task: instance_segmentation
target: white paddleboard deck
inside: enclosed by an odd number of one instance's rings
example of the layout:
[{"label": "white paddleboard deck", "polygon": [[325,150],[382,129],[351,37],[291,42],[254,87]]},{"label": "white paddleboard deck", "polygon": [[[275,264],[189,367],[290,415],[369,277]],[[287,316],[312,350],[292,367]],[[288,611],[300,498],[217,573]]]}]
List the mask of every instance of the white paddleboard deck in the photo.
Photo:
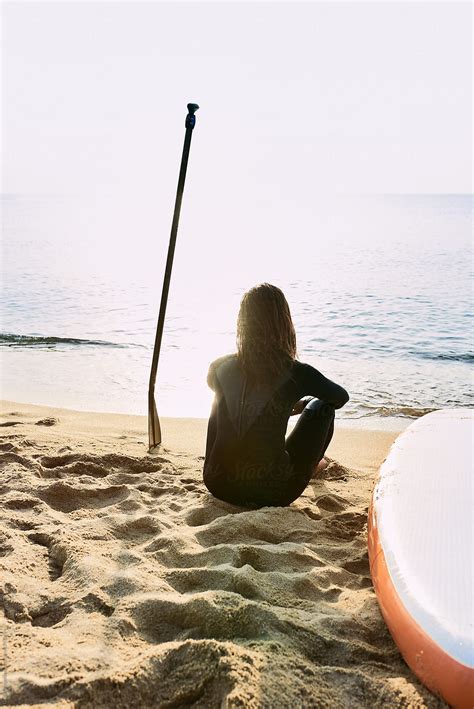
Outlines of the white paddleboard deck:
[{"label": "white paddleboard deck", "polygon": [[[397,438],[380,470],[380,475],[374,490],[369,517],[369,556],[374,584],[383,615],[394,638],[408,663],[426,684],[455,706],[474,707],[474,671],[473,518],[474,504],[472,460],[473,454],[474,412],[468,409],[447,409],[431,413],[415,421]],[[452,684],[459,686],[456,695],[450,695]],[[449,672],[453,676],[449,682],[442,676]]]}]

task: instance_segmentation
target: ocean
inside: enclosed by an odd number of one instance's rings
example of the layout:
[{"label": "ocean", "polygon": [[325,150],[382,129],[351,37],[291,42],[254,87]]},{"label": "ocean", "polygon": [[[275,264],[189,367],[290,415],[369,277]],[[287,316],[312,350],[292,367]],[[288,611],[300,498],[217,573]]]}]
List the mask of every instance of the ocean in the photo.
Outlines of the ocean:
[{"label": "ocean", "polygon": [[[350,402],[336,414],[341,423],[376,426],[388,421],[402,424],[435,408],[472,406],[472,195],[335,195],[316,198],[303,215],[294,215],[281,198],[261,205],[257,229],[253,233],[251,217],[244,225],[230,213],[227,224],[203,217],[200,225],[185,218],[185,197],[174,262],[156,388],[159,415],[208,417],[213,395],[205,382],[211,359],[235,350],[235,326],[240,298],[248,287],[267,280],[284,290],[295,322],[299,360],[310,363],[350,392]],[[158,214],[154,203],[135,199],[70,195],[10,195],[2,195],[1,395],[3,399],[83,410],[146,414],[148,384],[172,212]]]}]

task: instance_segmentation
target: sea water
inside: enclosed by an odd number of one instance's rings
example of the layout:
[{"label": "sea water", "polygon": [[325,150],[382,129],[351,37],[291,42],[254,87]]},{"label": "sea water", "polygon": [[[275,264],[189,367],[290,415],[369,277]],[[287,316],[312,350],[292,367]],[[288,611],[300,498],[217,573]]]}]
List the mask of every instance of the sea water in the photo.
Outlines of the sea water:
[{"label": "sea water", "polygon": [[[436,408],[472,406],[472,195],[335,195],[317,198],[304,215],[295,215],[280,201],[264,205],[255,232],[250,219],[245,227],[231,214],[223,224],[201,217],[202,223],[192,223],[182,215],[174,261],[156,387],[156,399],[159,415],[208,417],[213,394],[206,385],[207,366],[216,357],[235,350],[235,326],[240,299],[247,288],[265,280],[282,288],[288,300],[296,329],[299,360],[309,363],[350,391],[350,401],[337,415],[347,422],[406,421]],[[1,396],[5,399],[85,410],[147,414],[147,392],[172,214],[156,214],[155,204],[133,200],[71,195],[2,195]]]}]

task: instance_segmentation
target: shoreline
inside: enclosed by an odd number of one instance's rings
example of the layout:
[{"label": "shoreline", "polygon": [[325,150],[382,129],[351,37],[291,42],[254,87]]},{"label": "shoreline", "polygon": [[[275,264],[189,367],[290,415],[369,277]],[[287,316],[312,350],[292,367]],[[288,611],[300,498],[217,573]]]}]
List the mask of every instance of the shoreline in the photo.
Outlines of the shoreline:
[{"label": "shoreline", "polygon": [[[383,416],[371,415],[349,418],[341,417],[336,410],[336,421],[338,427],[380,431],[399,432],[403,431],[417,417],[399,416]],[[73,408],[66,406],[58,406],[14,399],[0,398],[0,406],[23,407],[35,407],[81,414],[129,417],[146,420],[148,415],[142,414],[85,408]],[[163,415],[159,414],[160,421],[166,419],[175,421],[182,420],[199,422],[208,420],[208,416]],[[298,417],[294,416],[289,419],[288,425],[291,426],[295,424]]]},{"label": "shoreline", "polygon": [[[131,414],[86,411],[24,403],[0,399],[0,417],[14,420],[15,414],[29,421],[51,418],[59,419],[63,434],[73,438],[74,430],[92,442],[96,434],[101,440],[106,436],[115,436],[117,441],[127,441],[134,444],[136,454],[154,456],[148,453],[148,441],[147,416]],[[354,424],[346,425],[344,420],[336,419],[335,432],[327,452],[328,456],[351,468],[373,472],[380,466],[390,446],[403,428],[371,428]],[[195,417],[172,417],[160,416],[163,440],[161,451],[168,452],[174,450],[196,456],[204,456],[208,419]],[[58,426],[41,426],[42,434],[48,439],[54,438],[54,432],[58,432]],[[290,418],[288,430],[294,425]],[[39,433],[39,426],[34,428]]]}]

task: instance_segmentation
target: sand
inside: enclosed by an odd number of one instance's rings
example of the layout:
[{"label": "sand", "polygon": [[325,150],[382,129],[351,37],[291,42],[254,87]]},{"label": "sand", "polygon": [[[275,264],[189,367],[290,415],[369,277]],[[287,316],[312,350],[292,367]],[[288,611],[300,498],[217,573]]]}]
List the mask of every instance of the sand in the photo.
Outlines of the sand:
[{"label": "sand", "polygon": [[367,510],[377,471],[397,433],[337,428],[327,455],[333,460],[320,480],[313,480],[301,498],[289,507],[246,510],[213,499],[201,481],[207,421],[200,419],[162,419],[163,446],[158,455],[148,456],[145,417],[77,412],[3,401],[0,422],[0,601],[3,608],[0,691],[1,705],[73,707],[350,707],[445,707],[416,678],[400,656],[381,616],[370,578],[366,545]]}]

